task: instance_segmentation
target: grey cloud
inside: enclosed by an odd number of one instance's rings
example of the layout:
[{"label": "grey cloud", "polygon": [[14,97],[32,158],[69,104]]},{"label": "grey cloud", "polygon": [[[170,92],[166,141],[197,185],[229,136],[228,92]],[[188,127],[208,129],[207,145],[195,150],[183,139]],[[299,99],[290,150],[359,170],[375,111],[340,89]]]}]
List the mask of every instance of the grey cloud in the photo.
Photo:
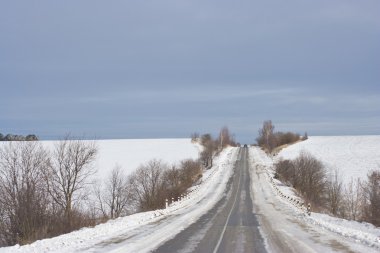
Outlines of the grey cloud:
[{"label": "grey cloud", "polygon": [[[173,0],[151,1],[96,1],[24,1],[20,2],[8,1],[0,3],[0,33],[4,35],[0,41],[0,104],[3,111],[0,117],[3,132],[38,132],[45,136],[58,135],[64,132],[90,132],[102,136],[186,136],[196,130],[213,131],[225,124],[235,128],[243,140],[256,135],[256,129],[262,120],[271,118],[276,122],[291,122],[286,127],[302,128],[301,121],[312,122],[302,127],[314,129],[315,133],[340,134],[334,124],[344,118],[344,133],[354,132],[373,133],[375,128],[380,129],[380,105],[378,101],[380,90],[380,19],[378,13],[380,3],[374,0],[302,1],[211,1],[177,1]],[[318,122],[328,122],[318,128]]]}]

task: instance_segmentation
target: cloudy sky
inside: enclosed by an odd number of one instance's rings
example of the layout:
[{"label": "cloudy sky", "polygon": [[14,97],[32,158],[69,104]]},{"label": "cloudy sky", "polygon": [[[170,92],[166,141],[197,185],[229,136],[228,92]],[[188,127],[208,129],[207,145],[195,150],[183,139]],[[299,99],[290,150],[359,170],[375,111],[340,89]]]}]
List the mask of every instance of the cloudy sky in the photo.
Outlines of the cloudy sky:
[{"label": "cloudy sky", "polygon": [[20,134],[35,133],[44,139],[59,138],[66,133],[101,138],[140,138],[187,137],[194,131],[215,133],[224,125],[228,126],[240,142],[253,142],[262,120],[271,119],[278,130],[307,131],[309,135],[380,134],[380,0],[326,0],[310,1],[300,0],[236,1],[214,0],[160,0],[134,1],[130,0],[110,1],[21,1],[5,0],[0,2],[0,132]]}]

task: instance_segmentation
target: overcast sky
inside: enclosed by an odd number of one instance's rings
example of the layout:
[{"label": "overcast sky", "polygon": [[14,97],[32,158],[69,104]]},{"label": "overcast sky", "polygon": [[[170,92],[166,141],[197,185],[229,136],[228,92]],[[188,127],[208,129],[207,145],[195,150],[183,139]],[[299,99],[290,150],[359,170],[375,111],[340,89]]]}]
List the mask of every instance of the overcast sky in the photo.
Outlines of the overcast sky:
[{"label": "overcast sky", "polygon": [[311,135],[380,134],[380,1],[321,0],[315,1],[296,0],[236,1],[179,0],[93,1],[26,1],[2,0],[0,4],[0,132],[19,134],[35,133],[44,139],[59,138],[66,133],[101,138],[142,138],[187,137],[194,131],[215,133],[226,124],[241,142],[253,142],[262,120],[271,119],[278,130],[306,131]]}]

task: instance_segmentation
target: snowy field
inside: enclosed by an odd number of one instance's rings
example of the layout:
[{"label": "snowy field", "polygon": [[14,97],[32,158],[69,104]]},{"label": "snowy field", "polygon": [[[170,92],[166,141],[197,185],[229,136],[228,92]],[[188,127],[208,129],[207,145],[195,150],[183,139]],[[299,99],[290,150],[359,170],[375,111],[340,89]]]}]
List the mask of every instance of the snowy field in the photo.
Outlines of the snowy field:
[{"label": "snowy field", "polygon": [[124,139],[120,140],[101,140],[96,142],[99,149],[98,157],[96,162],[96,166],[98,169],[98,174],[100,178],[104,178],[111,169],[116,165],[120,165],[127,175],[135,170],[142,164],[147,162],[152,159],[159,159],[169,164],[174,164],[179,162],[184,159],[197,159],[200,150],[200,146],[191,142],[191,139]]},{"label": "snowy field", "polygon": [[[191,142],[191,139],[126,139],[104,140],[97,140],[96,145],[98,148],[97,158],[95,164],[97,171],[96,177],[102,179],[108,176],[108,174],[114,166],[119,165],[127,175],[133,172],[142,164],[147,162],[152,159],[159,159],[169,164],[174,164],[179,162],[184,159],[197,159],[200,150],[200,146]],[[56,141],[41,141],[44,147],[51,151],[53,150],[56,143]],[[1,142],[0,145],[7,145],[7,142]]]},{"label": "snowy field", "polygon": [[[56,237],[37,241],[31,244],[20,247],[19,245],[8,247],[0,248],[0,253],[19,252],[37,253],[52,252],[60,253],[77,252],[149,252],[163,242],[171,238],[194,222],[202,215],[212,208],[223,195],[228,181],[233,174],[233,168],[237,158],[238,153],[238,149],[234,148],[227,148],[214,160],[214,166],[203,174],[202,181],[199,185],[193,187],[187,197],[181,201],[172,203],[167,209],[139,213],[109,221],[105,224],[101,224],[93,228],[86,228]],[[191,244],[188,249],[191,250]]]},{"label": "snowy field", "polygon": [[367,173],[371,170],[380,169],[380,136],[312,136],[307,140],[290,146],[282,150],[278,155],[278,159],[294,159],[303,151],[310,153],[318,159],[321,160],[329,171],[333,171],[337,169],[344,183],[348,183],[353,177],[354,181],[357,178],[366,179]]}]

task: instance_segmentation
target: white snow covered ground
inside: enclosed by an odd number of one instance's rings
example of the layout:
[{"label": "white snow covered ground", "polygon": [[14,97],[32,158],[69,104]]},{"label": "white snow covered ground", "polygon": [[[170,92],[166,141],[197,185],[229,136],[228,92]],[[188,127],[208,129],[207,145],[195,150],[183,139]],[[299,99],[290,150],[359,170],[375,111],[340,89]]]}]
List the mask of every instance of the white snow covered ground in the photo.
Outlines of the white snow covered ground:
[{"label": "white snow covered ground", "polygon": [[[252,187],[256,198],[255,202],[262,213],[273,221],[279,228],[279,234],[286,230],[282,240],[292,242],[297,237],[303,238],[305,245],[300,242],[294,247],[300,248],[305,247],[306,252],[314,252],[306,247],[314,244],[313,249],[317,252],[323,252],[326,244],[332,247],[348,247],[356,252],[380,252],[380,228],[377,228],[370,224],[346,220],[329,216],[329,215],[311,212],[311,216],[306,215],[306,210],[305,205],[301,207],[302,200],[296,196],[292,188],[288,187],[277,180],[273,178],[274,173],[273,166],[273,160],[269,157],[260,149],[256,147],[251,147],[250,152],[251,165],[255,167],[254,171],[259,175],[263,174],[266,176],[258,177],[259,182],[254,182]],[[339,241],[342,245],[338,246],[331,243],[333,237],[335,241]],[[268,242],[268,249],[276,252],[272,245]],[[305,233],[302,228],[306,225],[309,233]],[[313,235],[320,239],[316,240],[324,243],[318,243],[313,239]],[[286,220],[276,216],[288,217]],[[255,176],[252,171],[252,178]],[[276,235],[277,238],[282,236]],[[265,224],[261,225],[265,228]],[[289,235],[288,239],[286,233]],[[292,232],[294,236],[291,236]]]},{"label": "white snow covered ground", "polygon": [[[185,138],[181,139],[124,139],[102,140],[96,140],[95,142],[98,149],[97,158],[94,165],[97,170],[97,174],[95,176],[100,179],[104,179],[113,168],[114,166],[119,165],[127,175],[136,170],[140,165],[145,163],[152,159],[159,159],[169,164],[174,164],[179,162],[184,159],[197,159],[201,148],[199,144],[194,143],[193,144],[189,138]],[[40,141],[44,147],[45,147],[52,152],[57,141]],[[7,142],[0,142],[0,145],[7,145]]]},{"label": "white snow covered ground", "polygon": [[98,169],[98,176],[103,179],[111,169],[116,165],[120,165],[127,175],[135,170],[142,164],[147,162],[152,159],[159,159],[169,164],[174,164],[179,162],[184,159],[197,159],[200,151],[200,145],[191,142],[191,139],[123,139],[119,140],[100,140],[96,142],[99,149],[98,157],[96,162],[96,166]]},{"label": "white snow covered ground", "polygon": [[277,159],[295,159],[303,150],[311,154],[324,163],[328,171],[332,172],[337,169],[340,176],[345,184],[349,182],[351,178],[355,180],[358,178],[362,179],[366,179],[367,175],[370,170],[380,169],[380,136],[312,136],[307,140],[291,145],[280,152]]},{"label": "white snow covered ground", "polygon": [[222,198],[228,181],[233,173],[233,168],[237,158],[238,149],[234,148],[226,148],[214,162],[214,166],[205,172],[202,178],[202,183],[192,188],[190,194],[182,201],[173,203],[166,209],[140,213],[116,219],[92,228],[84,228],[78,231],[63,235],[54,238],[37,241],[29,245],[0,248],[0,253],[19,252],[33,252],[37,253],[50,252],[148,252],[167,240],[174,237],[178,233],[193,223],[202,215],[212,208],[219,199]]}]

